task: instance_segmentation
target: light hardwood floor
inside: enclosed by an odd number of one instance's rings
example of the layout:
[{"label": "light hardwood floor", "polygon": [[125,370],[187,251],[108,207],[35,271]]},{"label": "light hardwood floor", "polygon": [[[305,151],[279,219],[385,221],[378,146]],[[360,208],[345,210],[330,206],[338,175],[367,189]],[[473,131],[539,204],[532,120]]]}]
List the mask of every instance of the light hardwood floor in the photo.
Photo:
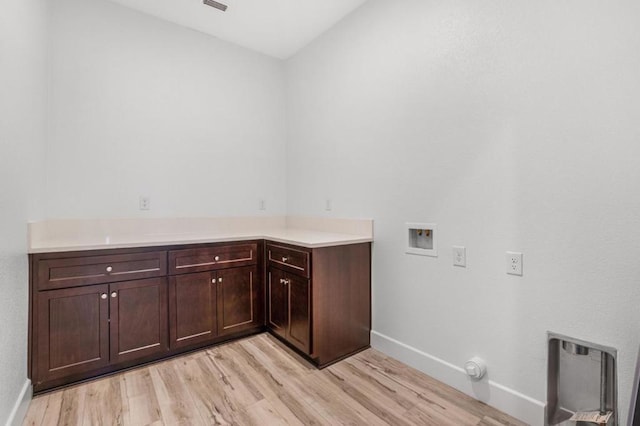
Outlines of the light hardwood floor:
[{"label": "light hardwood floor", "polygon": [[363,352],[323,370],[317,370],[270,335],[262,334],[36,397],[32,401],[23,425],[213,425],[224,424],[251,425],[436,425],[476,426],[524,425],[518,421],[372,349]]}]

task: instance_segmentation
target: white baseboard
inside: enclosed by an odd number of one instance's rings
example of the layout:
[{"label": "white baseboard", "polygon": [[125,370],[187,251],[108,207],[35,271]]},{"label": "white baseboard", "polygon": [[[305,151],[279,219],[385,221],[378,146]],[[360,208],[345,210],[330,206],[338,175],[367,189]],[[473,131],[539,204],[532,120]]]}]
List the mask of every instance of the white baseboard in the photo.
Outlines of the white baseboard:
[{"label": "white baseboard", "polygon": [[544,424],[545,404],[493,381],[484,379],[478,382],[472,382],[468,377],[463,369],[375,331],[371,331],[371,346],[376,349],[466,394],[516,418],[531,425],[538,426]]},{"label": "white baseboard", "polygon": [[32,398],[32,394],[31,381],[27,379],[17,399],[6,423],[6,426],[18,426],[22,425],[28,409],[30,402]]}]

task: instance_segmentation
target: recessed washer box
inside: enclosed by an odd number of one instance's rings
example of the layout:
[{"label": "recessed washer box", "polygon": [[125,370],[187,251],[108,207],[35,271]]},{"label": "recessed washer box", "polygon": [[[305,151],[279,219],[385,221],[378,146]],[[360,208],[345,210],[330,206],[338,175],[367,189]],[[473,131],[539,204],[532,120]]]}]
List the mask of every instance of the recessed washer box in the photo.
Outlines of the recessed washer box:
[{"label": "recessed washer box", "polygon": [[411,254],[435,257],[437,257],[437,242],[436,238],[437,228],[436,224],[432,223],[408,223],[406,224],[408,235],[408,246],[405,253]]}]

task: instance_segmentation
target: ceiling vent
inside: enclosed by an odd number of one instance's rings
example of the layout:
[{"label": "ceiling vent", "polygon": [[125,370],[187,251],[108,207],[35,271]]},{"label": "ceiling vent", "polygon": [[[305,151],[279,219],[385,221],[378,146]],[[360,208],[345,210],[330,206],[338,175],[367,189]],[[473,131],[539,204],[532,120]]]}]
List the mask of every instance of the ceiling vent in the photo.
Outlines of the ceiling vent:
[{"label": "ceiling vent", "polygon": [[228,6],[219,2],[212,0],[203,0],[203,3],[206,5],[213,7],[222,11],[226,11]]}]

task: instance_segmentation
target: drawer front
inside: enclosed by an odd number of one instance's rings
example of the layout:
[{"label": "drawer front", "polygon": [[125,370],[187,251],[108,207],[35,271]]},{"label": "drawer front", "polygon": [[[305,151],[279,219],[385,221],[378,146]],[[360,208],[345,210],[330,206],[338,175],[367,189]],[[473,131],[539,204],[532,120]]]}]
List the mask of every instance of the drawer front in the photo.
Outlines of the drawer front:
[{"label": "drawer front", "polygon": [[157,277],[166,275],[167,267],[167,251],[136,253],[120,255],[89,256],[69,258],[39,260],[38,265],[38,290],[48,290],[104,283],[116,282]]},{"label": "drawer front", "polygon": [[267,244],[267,259],[270,264],[276,266],[281,269],[286,270],[305,277],[309,277],[310,273],[310,252],[273,244]]},{"label": "drawer front", "polygon": [[252,265],[257,264],[257,244],[253,243],[249,244],[237,244],[212,247],[190,249],[169,251],[169,273],[172,275],[208,271],[226,268]]}]

